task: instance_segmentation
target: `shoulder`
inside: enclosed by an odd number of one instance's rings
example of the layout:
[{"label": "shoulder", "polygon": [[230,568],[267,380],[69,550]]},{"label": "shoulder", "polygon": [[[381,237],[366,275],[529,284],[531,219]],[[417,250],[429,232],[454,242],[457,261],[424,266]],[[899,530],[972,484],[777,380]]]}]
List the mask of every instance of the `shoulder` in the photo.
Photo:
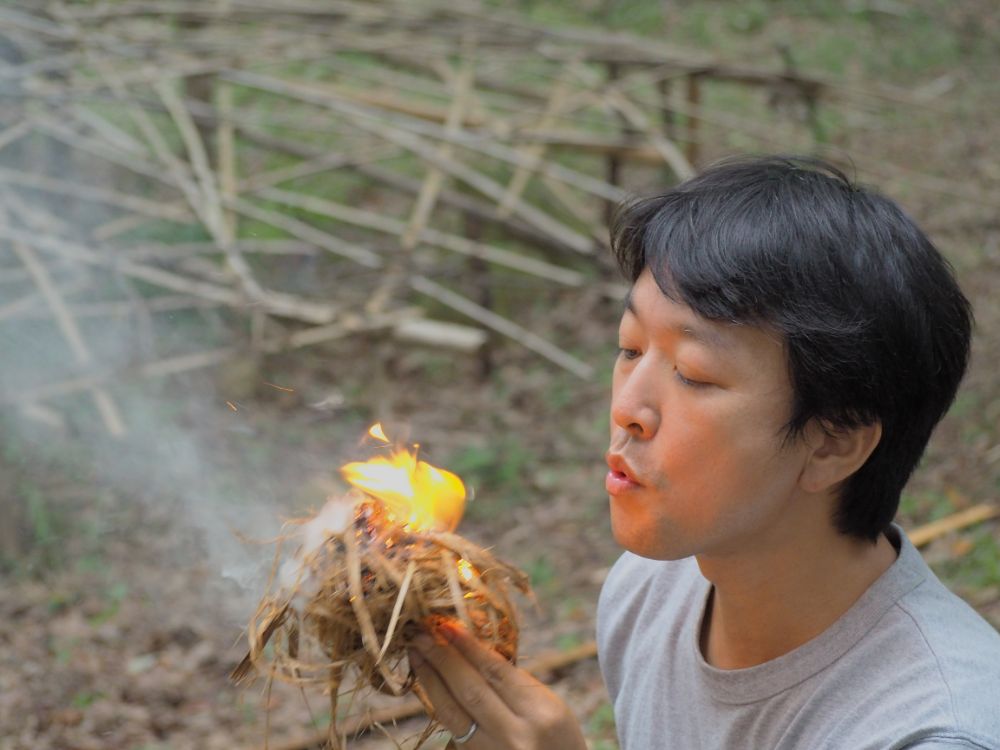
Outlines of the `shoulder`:
[{"label": "shoulder", "polygon": [[599,599],[597,617],[597,636],[599,660],[607,688],[612,697],[616,696],[629,664],[648,652],[646,641],[651,638],[665,638],[685,624],[686,614],[700,614],[698,608],[689,604],[699,596],[699,587],[708,587],[693,558],[676,561],[658,561],[648,559],[626,552],[615,563],[603,585]]},{"label": "shoulder", "polygon": [[675,561],[662,561],[645,558],[626,551],[619,558],[611,569],[602,587],[598,604],[599,630],[602,622],[606,623],[636,614],[645,608],[653,607],[661,611],[666,599],[685,595],[702,579],[693,557]]},{"label": "shoulder", "polygon": [[920,582],[900,596],[859,643],[850,662],[857,663],[861,659],[867,674],[866,703],[880,707],[870,716],[874,722],[886,724],[885,716],[906,717],[909,731],[906,742],[895,747],[938,748],[1000,748],[1000,634],[965,602],[945,587],[908,541],[904,541],[899,560]]},{"label": "shoulder", "polygon": [[950,737],[946,735],[935,741],[961,748],[961,741],[970,742],[969,747],[977,747],[976,741],[986,742],[981,746],[1000,748],[1000,634],[965,602],[949,590],[930,572],[930,577],[921,585],[899,600],[892,614],[904,621],[917,653],[922,653],[927,665],[928,677],[937,687],[936,697],[950,712],[956,734]]}]

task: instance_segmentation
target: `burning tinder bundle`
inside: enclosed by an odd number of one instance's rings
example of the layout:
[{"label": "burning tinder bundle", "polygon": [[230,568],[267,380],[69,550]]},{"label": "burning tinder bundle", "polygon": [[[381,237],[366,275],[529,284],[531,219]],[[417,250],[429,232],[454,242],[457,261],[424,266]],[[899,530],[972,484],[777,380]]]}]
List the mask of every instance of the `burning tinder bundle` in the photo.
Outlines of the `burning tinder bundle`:
[{"label": "burning tinder bundle", "polygon": [[[377,424],[368,433],[385,443],[390,455],[344,465],[340,471],[352,488],[344,497],[334,497],[313,517],[290,522],[291,531],[281,539],[272,580],[248,627],[249,652],[232,676],[239,683],[256,673],[298,684],[317,684],[329,693],[334,718],[340,685],[354,669],[359,682],[397,696],[413,690],[429,708],[408,666],[406,649],[413,636],[442,620],[459,619],[477,637],[514,662],[518,644],[517,612],[509,597],[511,587],[529,594],[526,575],[454,532],[465,505],[465,487],[457,476],[418,459],[416,450],[391,446]],[[330,745],[339,746],[336,726],[330,725]],[[281,547],[293,546],[283,560]]]}]

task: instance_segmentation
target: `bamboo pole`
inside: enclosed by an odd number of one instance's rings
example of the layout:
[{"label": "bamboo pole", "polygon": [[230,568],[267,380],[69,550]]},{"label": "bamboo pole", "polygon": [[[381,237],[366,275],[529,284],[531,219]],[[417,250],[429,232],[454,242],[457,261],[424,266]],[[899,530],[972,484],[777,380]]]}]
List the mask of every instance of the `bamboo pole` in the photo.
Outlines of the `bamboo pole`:
[{"label": "bamboo pole", "polygon": [[[566,286],[578,287],[583,285],[584,277],[580,272],[561,266],[543,261],[490,244],[476,241],[464,236],[429,228],[421,229],[418,236],[421,241],[430,246],[440,247],[459,254],[478,258]],[[280,189],[259,190],[260,197],[279,203],[301,209],[373,231],[400,236],[406,231],[407,225],[398,219],[331,201]]]},{"label": "bamboo pole", "polygon": [[928,523],[913,530],[907,534],[911,542],[917,547],[921,547],[942,536],[953,531],[957,531],[978,523],[995,518],[1000,516],[1000,505],[989,503],[982,503],[965,509],[933,522]]},{"label": "bamboo pole", "polygon": [[594,375],[593,367],[561,349],[538,335],[450,290],[436,282],[423,276],[415,276],[409,282],[414,290],[426,295],[513,340],[572,373],[582,379],[589,380]]},{"label": "bamboo pole", "polygon": [[[437,165],[437,161],[429,161],[423,182],[416,198],[408,223],[400,235],[401,254],[389,267],[382,281],[376,288],[366,304],[366,310],[371,314],[383,309],[389,296],[399,284],[405,274],[412,269],[412,253],[436,203],[444,181],[445,174]],[[459,129],[472,87],[474,67],[469,49],[471,43],[467,42],[463,45],[465,49],[464,62],[455,80],[455,93],[445,126],[447,132],[454,133]],[[450,142],[444,141],[438,145],[437,157],[442,160],[452,158],[452,148]]]},{"label": "bamboo pole", "polygon": [[[94,359],[73,316],[45,268],[31,248],[22,242],[15,241],[11,243],[16,254],[31,274],[43,297],[50,308],[61,332],[67,343],[78,365],[86,369],[93,365]],[[100,386],[95,385],[89,388],[95,406],[109,434],[116,438],[123,437],[127,432],[120,412],[115,402],[107,390]]]},{"label": "bamboo pole", "polygon": [[693,112],[701,107],[701,77],[697,74],[688,75],[686,92],[689,111],[687,122],[687,131],[686,135],[687,145],[686,155],[689,162],[693,164],[698,162],[699,154],[699,138],[698,133],[700,120]]}]

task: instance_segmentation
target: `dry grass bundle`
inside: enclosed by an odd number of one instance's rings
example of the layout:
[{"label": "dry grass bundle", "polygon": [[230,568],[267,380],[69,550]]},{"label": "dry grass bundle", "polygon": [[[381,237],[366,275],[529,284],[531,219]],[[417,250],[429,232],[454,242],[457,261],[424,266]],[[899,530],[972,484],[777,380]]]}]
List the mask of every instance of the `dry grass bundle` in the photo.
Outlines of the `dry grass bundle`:
[{"label": "dry grass bundle", "polygon": [[[293,555],[283,561],[277,558],[271,583],[248,627],[249,652],[232,676],[239,683],[256,672],[291,683],[319,685],[328,693],[335,718],[339,688],[353,668],[359,684],[368,683],[380,691],[399,696],[413,690],[431,711],[413,677],[405,651],[413,637],[444,619],[460,619],[472,633],[514,662],[518,645],[517,612],[509,596],[511,587],[530,594],[526,575],[461,536],[448,532],[412,531],[396,521],[383,503],[354,489],[344,498],[331,501],[314,517],[293,522],[296,528],[282,543],[294,538],[298,545]],[[336,727],[331,723],[330,742],[333,747],[341,746]],[[420,738],[418,748],[434,729],[433,722]]]}]

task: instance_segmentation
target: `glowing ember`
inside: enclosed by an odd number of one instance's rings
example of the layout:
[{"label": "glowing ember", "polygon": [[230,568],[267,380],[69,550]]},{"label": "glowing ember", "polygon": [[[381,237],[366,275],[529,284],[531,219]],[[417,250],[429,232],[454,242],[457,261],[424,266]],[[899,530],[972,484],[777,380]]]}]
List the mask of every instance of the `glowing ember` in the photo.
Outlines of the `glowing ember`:
[{"label": "glowing ember", "polygon": [[474,566],[467,560],[463,559],[459,559],[457,564],[458,572],[462,579],[468,582],[472,580],[476,573]]},{"label": "glowing ember", "polygon": [[381,424],[377,422],[369,428],[368,433],[371,437],[375,438],[386,444],[390,443],[390,441],[385,434]]},{"label": "glowing ember", "polygon": [[[461,518],[465,506],[466,491],[463,483],[457,475],[419,460],[415,451],[402,447],[394,449],[389,457],[379,456],[365,462],[352,462],[341,467],[341,474],[348,483],[380,501],[391,519],[413,532],[436,531],[453,531]],[[369,431],[370,435],[388,443],[380,424],[375,424]]]}]

